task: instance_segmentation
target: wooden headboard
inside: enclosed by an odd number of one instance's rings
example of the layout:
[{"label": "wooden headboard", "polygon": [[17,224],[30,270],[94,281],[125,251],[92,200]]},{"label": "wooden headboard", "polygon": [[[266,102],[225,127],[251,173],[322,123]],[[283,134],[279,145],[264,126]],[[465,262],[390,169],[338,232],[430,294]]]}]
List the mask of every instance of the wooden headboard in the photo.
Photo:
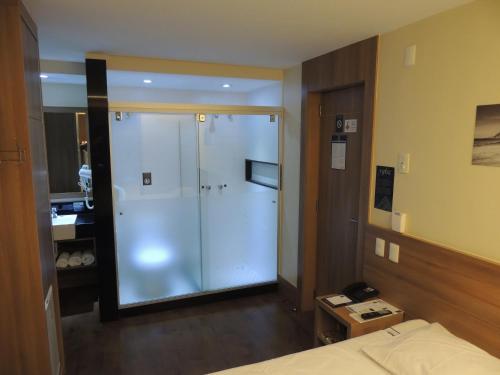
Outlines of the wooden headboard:
[{"label": "wooden headboard", "polygon": [[[364,245],[364,280],[381,291],[386,299],[406,311],[407,318],[421,318],[431,322],[439,322],[454,334],[471,342],[500,358],[500,265],[476,258],[392,231],[369,225],[366,231]],[[376,256],[374,250],[377,236],[386,240],[386,259]],[[388,253],[390,241],[400,246],[399,264],[389,261]]]}]

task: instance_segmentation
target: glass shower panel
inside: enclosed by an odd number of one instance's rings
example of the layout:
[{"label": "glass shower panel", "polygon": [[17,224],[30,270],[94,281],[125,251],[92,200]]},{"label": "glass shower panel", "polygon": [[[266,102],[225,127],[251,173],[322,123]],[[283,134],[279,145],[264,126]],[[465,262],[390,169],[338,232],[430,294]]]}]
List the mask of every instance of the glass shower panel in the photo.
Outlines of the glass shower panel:
[{"label": "glass shower panel", "polygon": [[198,132],[194,115],[143,113],[123,113],[121,118],[110,112],[112,170],[119,299],[120,306],[145,303],[202,291],[198,165]]},{"label": "glass shower panel", "polygon": [[199,123],[200,184],[202,235],[202,268],[203,290],[208,291],[277,281],[277,250],[278,192],[276,188],[247,180],[246,171],[249,160],[264,162],[272,167],[263,172],[270,181],[278,181],[278,173],[279,121],[276,115],[274,123],[268,115],[208,115],[204,123]]}]

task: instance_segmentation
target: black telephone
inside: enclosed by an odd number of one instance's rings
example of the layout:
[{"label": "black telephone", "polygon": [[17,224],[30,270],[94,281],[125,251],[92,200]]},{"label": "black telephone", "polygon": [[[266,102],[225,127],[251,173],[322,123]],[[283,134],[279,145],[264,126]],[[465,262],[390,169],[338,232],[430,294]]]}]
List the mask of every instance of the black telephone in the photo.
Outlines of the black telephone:
[{"label": "black telephone", "polygon": [[351,284],[343,289],[342,293],[351,299],[355,301],[362,302],[370,298],[376,297],[379,295],[379,291],[376,289],[367,285],[365,282],[358,282]]}]

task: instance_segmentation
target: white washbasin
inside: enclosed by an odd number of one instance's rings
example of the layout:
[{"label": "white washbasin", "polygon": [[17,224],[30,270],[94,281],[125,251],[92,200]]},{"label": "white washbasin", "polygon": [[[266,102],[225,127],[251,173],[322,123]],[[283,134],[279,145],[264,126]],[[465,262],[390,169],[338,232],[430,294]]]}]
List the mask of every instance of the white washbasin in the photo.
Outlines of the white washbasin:
[{"label": "white washbasin", "polygon": [[70,215],[60,215],[55,218],[52,218],[52,222],[53,236],[54,241],[64,240],[71,239],[75,239],[75,225],[77,217],[75,213]]}]

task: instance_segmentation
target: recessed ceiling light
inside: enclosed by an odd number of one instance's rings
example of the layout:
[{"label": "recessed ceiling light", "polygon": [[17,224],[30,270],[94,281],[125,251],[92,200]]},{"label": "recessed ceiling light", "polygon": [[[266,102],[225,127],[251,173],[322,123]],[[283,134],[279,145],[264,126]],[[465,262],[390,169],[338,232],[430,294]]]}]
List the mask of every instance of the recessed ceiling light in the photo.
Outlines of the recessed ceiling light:
[{"label": "recessed ceiling light", "polygon": [[152,82],[152,80],[148,79],[144,79],[144,81],[143,82],[147,84],[153,83]]},{"label": "recessed ceiling light", "polygon": [[40,74],[40,78],[45,79],[49,78],[48,77],[48,75],[44,74]]},{"label": "recessed ceiling light", "polygon": [[230,84],[226,83],[227,84],[223,84],[222,87],[225,88],[229,88],[232,86]]}]

